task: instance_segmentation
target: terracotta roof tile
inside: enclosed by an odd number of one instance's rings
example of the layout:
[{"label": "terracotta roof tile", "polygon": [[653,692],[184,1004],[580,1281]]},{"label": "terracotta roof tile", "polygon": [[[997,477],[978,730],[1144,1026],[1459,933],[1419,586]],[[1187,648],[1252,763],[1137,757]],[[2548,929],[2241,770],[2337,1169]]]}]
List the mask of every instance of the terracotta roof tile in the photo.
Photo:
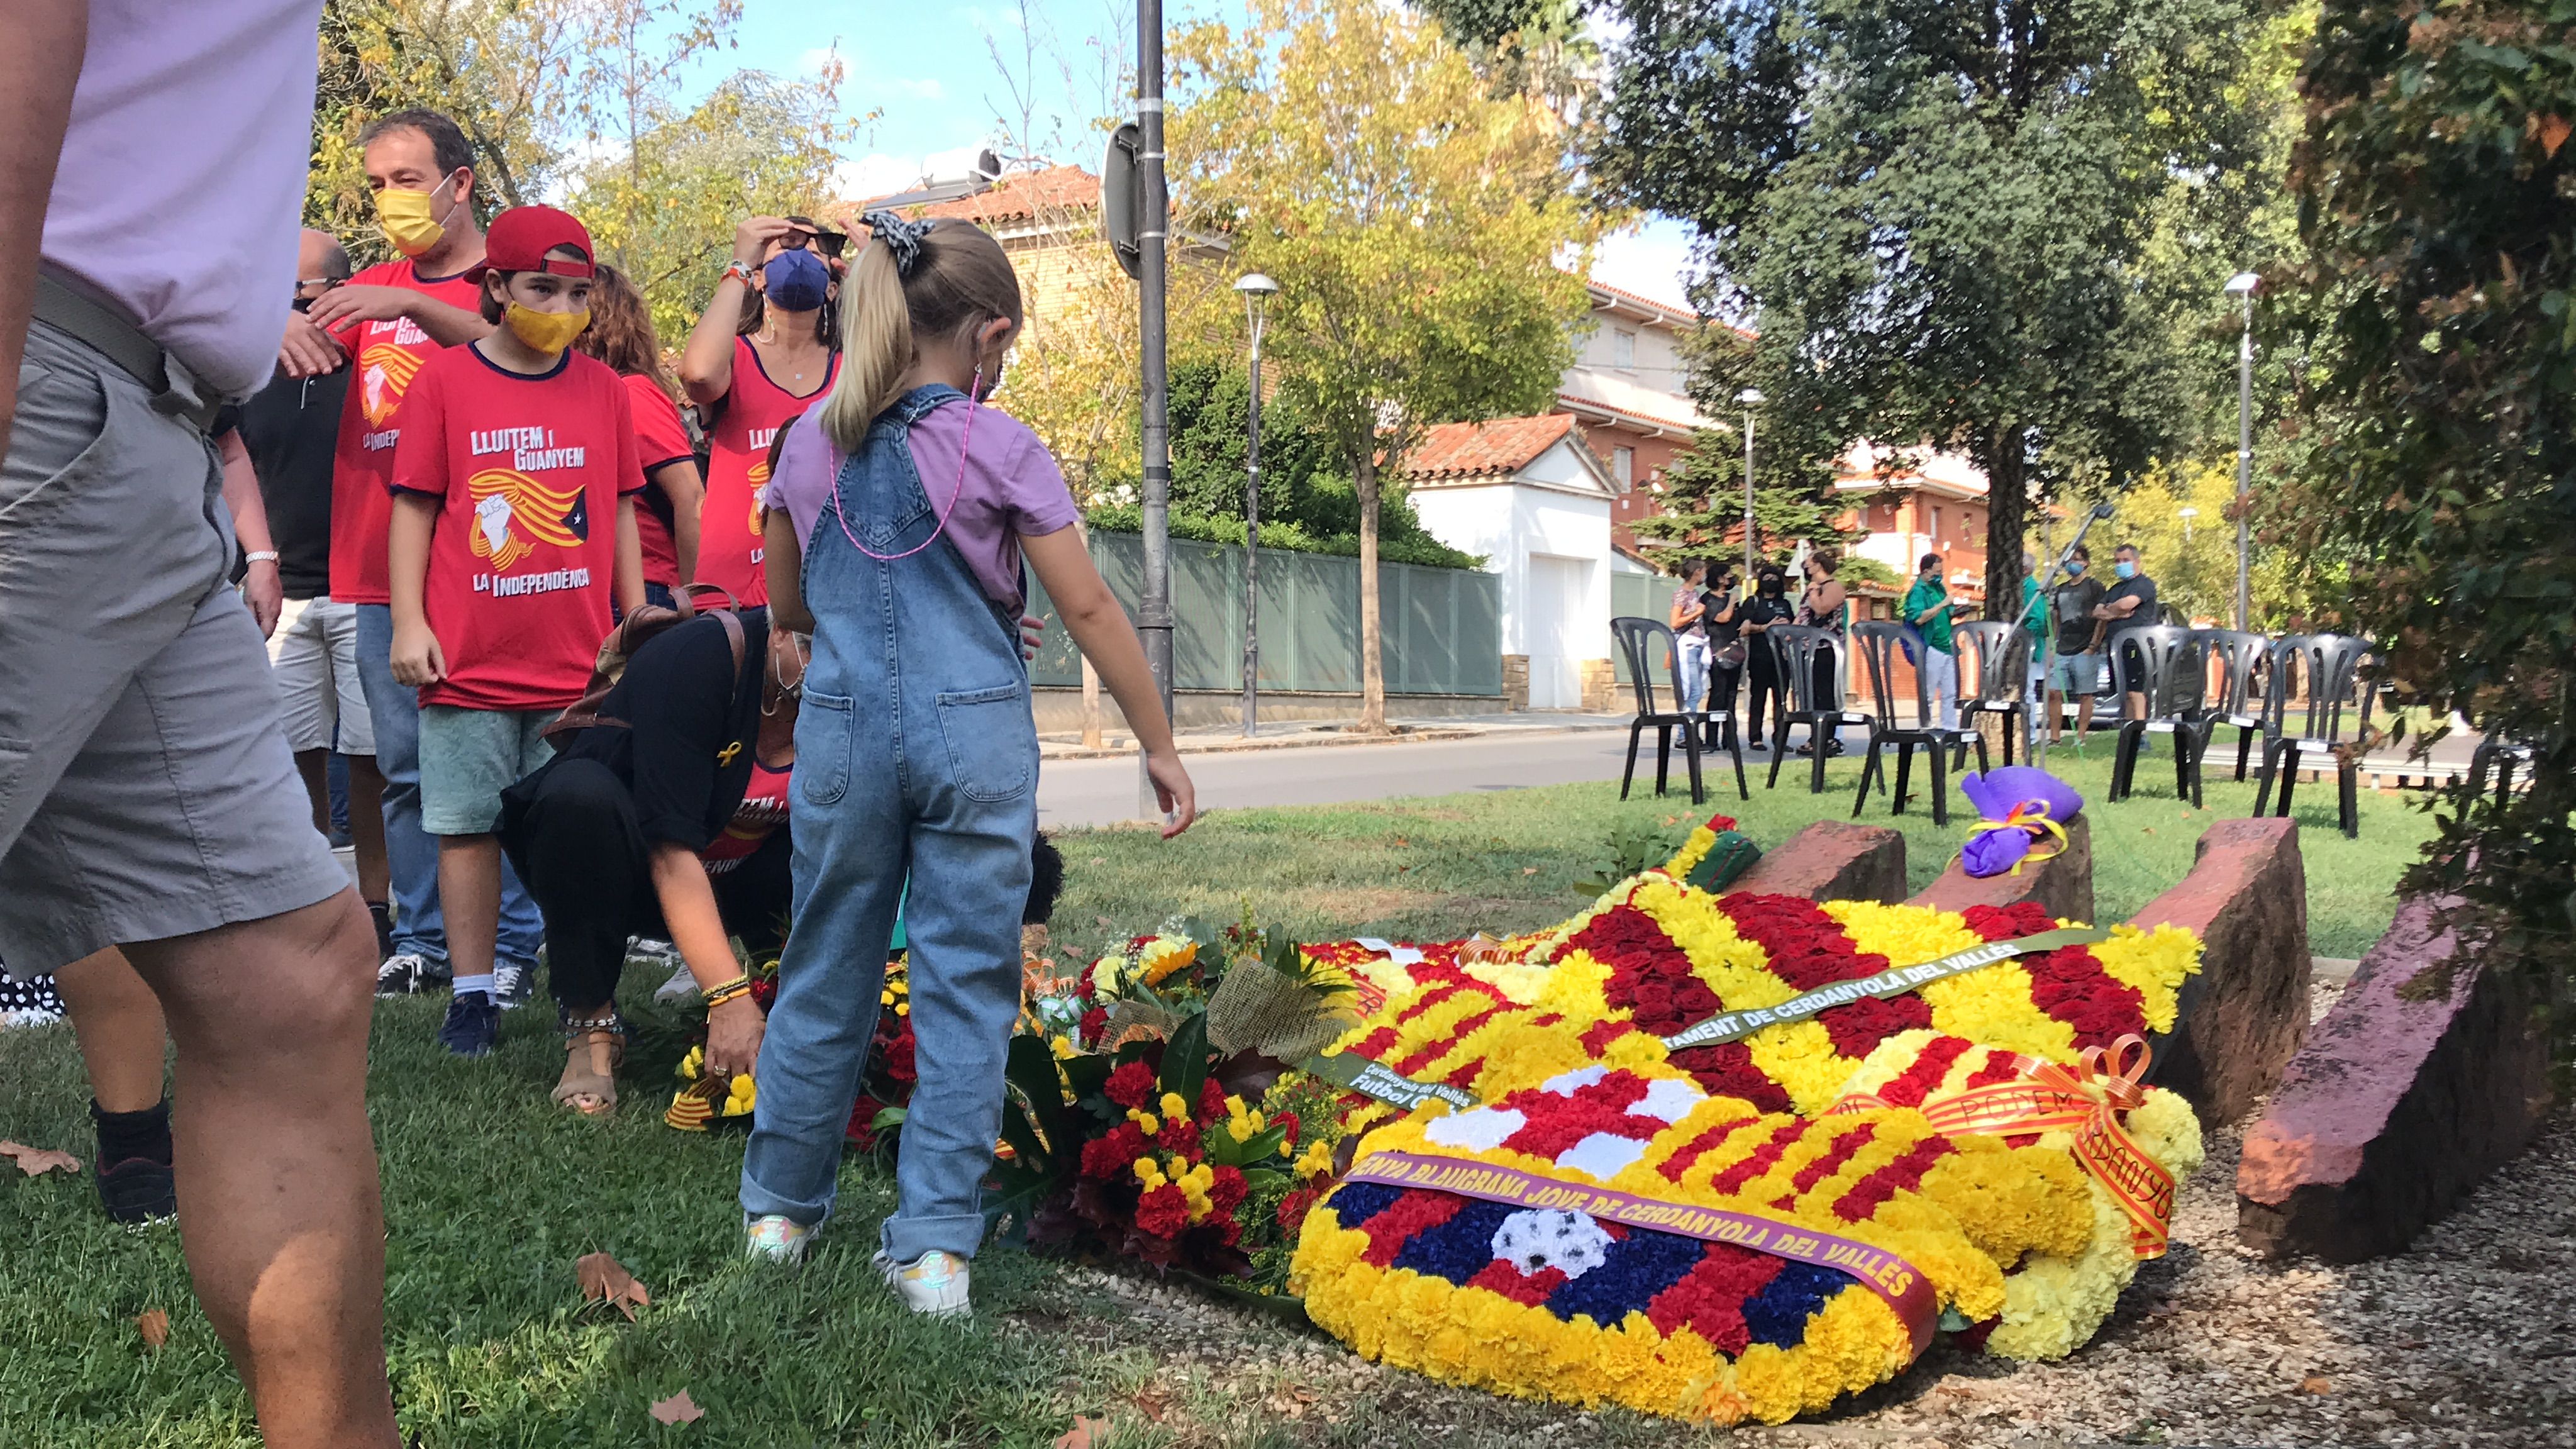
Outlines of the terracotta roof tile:
[{"label": "terracotta roof tile", "polygon": [[1404,463],[1403,473],[1412,479],[1458,479],[1511,475],[1535,460],[1571,431],[1580,436],[1575,419],[1565,413],[1471,423],[1453,423],[1434,426]]},{"label": "terracotta roof tile", "polygon": [[[1100,180],[1077,166],[1065,165],[1005,176],[989,190],[949,201],[901,208],[910,217],[957,217],[981,224],[1034,218],[1040,210],[1096,208],[1100,198]],[[855,224],[856,216],[876,205],[880,198],[840,204],[832,209]]]}]

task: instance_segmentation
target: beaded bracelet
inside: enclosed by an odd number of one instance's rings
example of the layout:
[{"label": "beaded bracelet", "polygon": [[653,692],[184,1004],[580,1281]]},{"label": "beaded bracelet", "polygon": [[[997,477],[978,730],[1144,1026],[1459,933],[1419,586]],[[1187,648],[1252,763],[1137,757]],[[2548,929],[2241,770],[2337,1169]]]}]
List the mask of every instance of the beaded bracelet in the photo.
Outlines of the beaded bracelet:
[{"label": "beaded bracelet", "polygon": [[750,994],[752,982],[746,973],[703,990],[703,997],[708,1008],[712,1009],[732,1000]]}]

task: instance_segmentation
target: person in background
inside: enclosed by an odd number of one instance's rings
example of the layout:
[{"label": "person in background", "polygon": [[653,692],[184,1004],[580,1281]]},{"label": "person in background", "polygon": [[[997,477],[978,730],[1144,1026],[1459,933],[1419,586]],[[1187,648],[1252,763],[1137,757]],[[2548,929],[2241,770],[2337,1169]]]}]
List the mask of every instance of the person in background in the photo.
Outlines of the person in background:
[{"label": "person in background", "polygon": [[1702,596],[1709,565],[1705,559],[1685,558],[1677,562],[1681,581],[1672,594],[1668,617],[1675,639],[1674,674],[1677,710],[1684,715],[1698,714],[1706,708],[1709,679],[1709,641],[1705,625],[1706,607]]},{"label": "person in background", "polygon": [[832,307],[838,284],[832,269],[845,245],[845,235],[803,217],[752,216],[739,223],[733,257],[684,349],[680,369],[685,394],[706,419],[709,450],[696,582],[717,586],[744,607],[768,603],[757,497],[769,479],[765,451],[783,428],[834,383],[840,364],[840,340]]},{"label": "person in background", "polygon": [[[2114,580],[2093,612],[2101,627],[2101,653],[2116,669],[2123,634],[2158,624],[2158,589],[2154,580],[2142,571],[2140,550],[2132,543],[2122,543],[2114,552]],[[2122,699],[2122,718],[2145,718],[2146,702],[2143,693],[2130,690]]]},{"label": "person in background", "polygon": [[[1837,577],[1838,557],[1829,551],[1812,551],[1801,566],[1805,586],[1800,598],[1797,624],[1826,630],[1841,642],[1846,633],[1848,593]],[[1843,705],[1833,657],[1819,652],[1814,664],[1813,682],[1814,696],[1821,707],[1839,709]],[[1845,751],[1838,724],[1826,746],[1829,755],[1840,755]],[[1813,747],[1812,742],[1800,746],[1799,754],[1808,754]]]},{"label": "person in background", "polygon": [[[1928,552],[1919,559],[1918,574],[1900,605],[1900,616],[1913,627],[1921,645],[1917,662],[1941,729],[1955,728],[1957,720],[1958,681],[1952,615],[1957,607],[1942,577],[1942,555]],[[1918,721],[1920,727],[1932,727],[1933,721]]]},{"label": "person in background", "polygon": [[853,277],[846,365],[825,404],[792,426],[769,492],[765,541],[773,623],[814,635],[796,743],[803,766],[791,796],[799,898],[758,1060],[759,1103],[740,1182],[747,1251],[768,1261],[796,1262],[833,1209],[843,1137],[874,1018],[898,903],[904,902],[918,1079],[898,1172],[897,1210],[881,1227],[876,1265],[907,1309],[932,1315],[969,1312],[969,1263],[984,1236],[981,1193],[1001,1121],[1005,1052],[1024,991],[1019,921],[1030,894],[1039,753],[1017,628],[1030,570],[1136,730],[1171,838],[1195,820],[1196,802],[1134,629],[1091,563],[1063,475],[1034,432],[983,402],[1024,322],[1020,284],[999,242],[967,222],[911,223],[879,211]]},{"label": "person in background", "polygon": [[[1793,622],[1796,607],[1786,595],[1784,568],[1766,560],[1755,571],[1755,590],[1737,609],[1739,627],[1747,652],[1746,675],[1749,685],[1746,715],[1747,749],[1756,752],[1765,751],[1764,726],[1766,706],[1774,716],[1787,708],[1779,681],[1777,657],[1766,635],[1773,626]],[[1774,729],[1773,748],[1781,743]]]},{"label": "person in background", "polygon": [[235,547],[210,430],[218,404],[257,391],[275,364],[295,273],[295,224],[307,188],[320,7],[306,0],[158,6],[129,0],[0,1],[0,430],[0,866],[0,956],[15,974],[45,974],[118,946],[165,1015],[179,1054],[172,1160],[187,1265],[206,1319],[238,1370],[268,1449],[394,1449],[400,1442],[384,1368],[384,1225],[365,1089],[372,932],[358,896],[303,811],[258,628],[227,584]]},{"label": "person in background", "polygon": [[1708,748],[1724,748],[1725,738],[1738,732],[1733,715],[1745,669],[1745,647],[1740,627],[1741,595],[1731,562],[1711,562],[1709,584],[1700,597],[1705,612],[1702,622],[1709,640],[1709,687],[1706,695],[1712,708],[1727,712],[1729,718],[1723,729],[1711,728],[1703,741]]},{"label": "person in background", "polygon": [[[417,692],[398,683],[390,664],[393,629],[388,561],[392,465],[400,439],[406,393],[430,357],[489,336],[472,273],[485,259],[473,150],[452,118],[416,108],[387,114],[359,133],[361,160],[383,234],[399,257],[363,270],[289,322],[279,366],[292,377],[318,376],[345,362],[352,368],[334,465],[330,597],[354,608],[357,664],[382,783],[381,812],[393,912],[392,951],[379,965],[376,994],[393,996],[443,988],[452,974],[440,896],[438,844],[421,828]],[[542,921],[515,877],[505,874],[499,969],[517,981],[534,971]]]},{"label": "person in background", "polygon": [[[349,825],[361,893],[376,927],[380,959],[393,954],[389,879],[372,722],[357,664],[356,606],[329,596],[335,454],[354,369],[334,345],[338,366],[314,376],[296,377],[281,369],[262,390],[233,410],[230,419],[265,504],[284,604],[270,639],[271,669],[284,709],[287,736],[319,830],[328,835],[331,814],[327,761],[336,750],[348,769]],[[306,228],[300,236],[293,310],[299,314],[349,279],[350,258],[330,234]]]},{"label": "person in background", "polygon": [[2102,626],[2097,613],[2106,590],[2102,582],[2089,574],[2089,550],[2079,543],[2072,548],[2064,566],[2068,578],[2052,591],[2050,612],[2053,622],[2054,650],[2048,667],[2046,708],[2049,744],[2055,745],[2061,739],[2065,700],[2072,697],[2075,707],[2075,735],[2079,751],[2089,729],[2093,698],[2100,678],[2103,658],[2094,648]]},{"label": "person in background", "polygon": [[2039,728],[2038,714],[2045,689],[2050,641],[2050,611],[2037,575],[2035,555],[2025,549],[2022,558],[2021,606],[2017,624],[2026,638],[2028,654],[2024,695],[2028,725],[2024,744],[2026,750],[2032,748]]},{"label": "person in background", "polygon": [[396,493],[389,545],[395,631],[391,664],[398,682],[419,689],[422,827],[439,840],[441,897],[448,914],[453,996],[438,1038],[455,1055],[479,1058],[494,1048],[502,995],[527,984],[496,979],[494,950],[505,860],[495,833],[502,793],[552,754],[540,731],[585,692],[615,608],[630,612],[644,603],[634,498],[644,487],[627,387],[606,365],[568,350],[588,318],[593,242],[578,220],[552,207],[522,206],[495,218],[478,278],[484,314],[500,326],[491,336],[430,358],[407,396],[392,483]]},{"label": "person in background", "polygon": [[590,299],[590,324],[572,344],[582,354],[600,360],[623,377],[633,408],[639,454],[648,486],[636,509],[647,602],[691,612],[683,584],[696,576],[704,489],[691,444],[676,405],[676,390],[664,366],[648,302],[631,280],[617,268],[603,264],[596,269]]}]

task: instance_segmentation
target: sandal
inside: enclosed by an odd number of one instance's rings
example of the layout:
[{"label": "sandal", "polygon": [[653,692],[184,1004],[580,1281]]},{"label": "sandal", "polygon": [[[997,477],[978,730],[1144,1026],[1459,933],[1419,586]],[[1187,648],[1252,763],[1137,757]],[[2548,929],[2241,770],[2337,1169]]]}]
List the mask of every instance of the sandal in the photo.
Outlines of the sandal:
[{"label": "sandal", "polygon": [[590,1117],[606,1117],[614,1112],[618,1098],[613,1074],[622,1063],[626,1033],[623,1023],[612,1009],[598,1018],[584,1020],[566,1019],[562,1026],[567,1048],[567,1060],[562,1077],[551,1095],[554,1102]]}]

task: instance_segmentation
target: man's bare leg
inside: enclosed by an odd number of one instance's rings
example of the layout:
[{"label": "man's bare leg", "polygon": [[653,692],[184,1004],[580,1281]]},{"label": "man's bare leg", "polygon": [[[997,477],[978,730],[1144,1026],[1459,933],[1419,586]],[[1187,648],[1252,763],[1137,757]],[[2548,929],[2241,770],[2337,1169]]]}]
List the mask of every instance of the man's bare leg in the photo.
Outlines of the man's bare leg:
[{"label": "man's bare leg", "polygon": [[382,1356],[383,1230],[376,1160],[363,1096],[375,950],[371,926],[353,890],[324,902],[256,922],[126,947],[127,954],[160,999],[179,1052],[175,1136],[183,1240],[198,1298],[250,1390],[265,1442],[273,1449],[394,1449],[398,1441]]},{"label": "man's bare leg", "polygon": [[2092,713],[2092,696],[2088,694],[2070,695],[2074,708],[2076,741],[2080,749],[2088,732]]},{"label": "man's bare leg", "polygon": [[350,833],[354,847],[359,891],[364,902],[385,903],[391,898],[381,805],[385,782],[373,755],[348,755],[347,759]]},{"label": "man's bare leg", "polygon": [[327,838],[330,834],[329,801],[327,765],[330,752],[324,748],[294,752],[294,764],[306,789],[315,830]]},{"label": "man's bare leg", "polygon": [[121,952],[111,947],[60,968],[54,974],[55,987],[65,1003],[90,1080],[92,1095],[101,1111],[117,1114],[150,1111],[163,1100],[165,1047],[168,1039],[160,1002]]}]

